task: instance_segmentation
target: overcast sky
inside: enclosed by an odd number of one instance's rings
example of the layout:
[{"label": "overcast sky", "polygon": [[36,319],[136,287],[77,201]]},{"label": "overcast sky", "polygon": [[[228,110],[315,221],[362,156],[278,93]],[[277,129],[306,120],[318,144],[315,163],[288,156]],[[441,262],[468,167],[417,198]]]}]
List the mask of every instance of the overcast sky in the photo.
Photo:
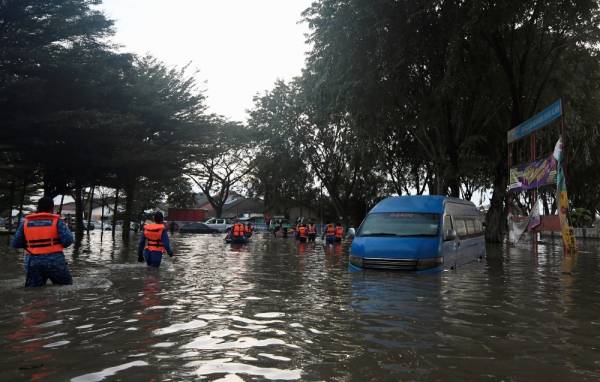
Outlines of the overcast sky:
[{"label": "overcast sky", "polygon": [[308,48],[305,44],[305,34],[309,31],[306,23],[298,23],[301,18],[301,12],[312,4],[310,0],[104,0],[103,11],[116,22],[116,35],[113,40],[124,46],[124,50],[142,55],[149,53],[170,65],[182,66],[192,61],[192,67],[200,70],[198,76],[208,97],[207,103],[210,111],[234,120],[246,120],[246,110],[252,107],[252,97],[271,88],[277,78],[288,80],[300,74]]}]

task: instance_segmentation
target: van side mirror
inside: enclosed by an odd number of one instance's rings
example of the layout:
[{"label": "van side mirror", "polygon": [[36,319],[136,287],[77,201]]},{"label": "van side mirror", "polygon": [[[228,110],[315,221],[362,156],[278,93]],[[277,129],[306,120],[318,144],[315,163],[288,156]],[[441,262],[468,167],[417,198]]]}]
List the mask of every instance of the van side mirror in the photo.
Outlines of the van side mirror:
[{"label": "van side mirror", "polygon": [[456,240],[458,236],[457,235],[456,231],[452,229],[448,229],[445,236],[445,240],[447,241],[451,241]]},{"label": "van side mirror", "polygon": [[347,234],[348,237],[350,238],[354,238],[355,236],[355,229],[353,228],[349,228]]}]

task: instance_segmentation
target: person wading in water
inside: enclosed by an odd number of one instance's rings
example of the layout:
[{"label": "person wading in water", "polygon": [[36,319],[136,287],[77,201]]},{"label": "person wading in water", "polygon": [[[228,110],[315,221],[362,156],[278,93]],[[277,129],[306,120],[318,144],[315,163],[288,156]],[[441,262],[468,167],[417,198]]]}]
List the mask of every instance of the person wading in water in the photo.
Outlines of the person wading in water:
[{"label": "person wading in water", "polygon": [[171,257],[173,256],[173,252],[171,248],[166,228],[164,222],[163,214],[158,210],[154,215],[154,224],[145,224],[143,234],[140,238],[138,249],[138,262],[142,262],[146,261],[147,265],[153,267],[159,268],[162,259],[163,253],[167,253]]},{"label": "person wading in water", "polygon": [[24,261],[26,274],[26,287],[40,287],[45,285],[49,278],[53,284],[66,285],[72,284],[72,278],[65,260],[63,249],[73,244],[73,236],[64,222],[59,215],[53,214],[54,204],[52,198],[44,196],[38,201],[37,212],[26,216],[24,220],[19,226],[11,244],[15,248],[24,248],[26,252]]}]

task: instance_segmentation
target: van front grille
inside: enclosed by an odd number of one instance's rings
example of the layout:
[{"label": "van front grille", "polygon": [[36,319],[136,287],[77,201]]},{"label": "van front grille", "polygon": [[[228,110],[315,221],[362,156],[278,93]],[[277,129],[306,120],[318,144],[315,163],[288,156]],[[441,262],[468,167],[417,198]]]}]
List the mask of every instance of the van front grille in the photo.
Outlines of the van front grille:
[{"label": "van front grille", "polygon": [[417,270],[417,264],[418,260],[406,259],[392,259],[370,258],[364,258],[362,262],[364,268],[381,269],[386,269],[403,270],[412,271]]}]

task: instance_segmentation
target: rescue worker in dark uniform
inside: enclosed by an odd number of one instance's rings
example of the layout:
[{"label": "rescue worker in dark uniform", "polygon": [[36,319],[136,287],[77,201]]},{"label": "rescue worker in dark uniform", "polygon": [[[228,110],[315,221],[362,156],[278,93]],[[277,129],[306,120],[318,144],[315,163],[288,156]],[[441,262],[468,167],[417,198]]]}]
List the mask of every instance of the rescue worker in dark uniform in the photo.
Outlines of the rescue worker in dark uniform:
[{"label": "rescue worker in dark uniform", "polygon": [[145,224],[143,228],[143,235],[141,235],[138,247],[138,262],[142,262],[146,261],[147,265],[158,268],[161,263],[162,257],[165,252],[171,257],[173,256],[173,252],[170,246],[168,235],[164,222],[163,214],[158,210],[154,215],[154,224]]},{"label": "rescue worker in dark uniform", "polygon": [[252,236],[253,232],[253,228],[251,224],[252,223],[248,223],[245,228],[244,236],[247,238],[250,238]]},{"label": "rescue worker in dark uniform", "polygon": [[26,275],[25,287],[40,287],[45,285],[49,278],[53,284],[68,285],[72,284],[72,278],[65,260],[63,249],[73,244],[73,237],[67,226],[59,215],[53,214],[54,204],[52,198],[43,197],[38,201],[37,212],[26,216],[23,222],[19,225],[11,244],[15,248],[24,248],[26,252],[24,260]]},{"label": "rescue worker in dark uniform", "polygon": [[316,225],[311,221],[308,226],[308,241],[311,242],[315,242],[316,236],[317,234]]}]

